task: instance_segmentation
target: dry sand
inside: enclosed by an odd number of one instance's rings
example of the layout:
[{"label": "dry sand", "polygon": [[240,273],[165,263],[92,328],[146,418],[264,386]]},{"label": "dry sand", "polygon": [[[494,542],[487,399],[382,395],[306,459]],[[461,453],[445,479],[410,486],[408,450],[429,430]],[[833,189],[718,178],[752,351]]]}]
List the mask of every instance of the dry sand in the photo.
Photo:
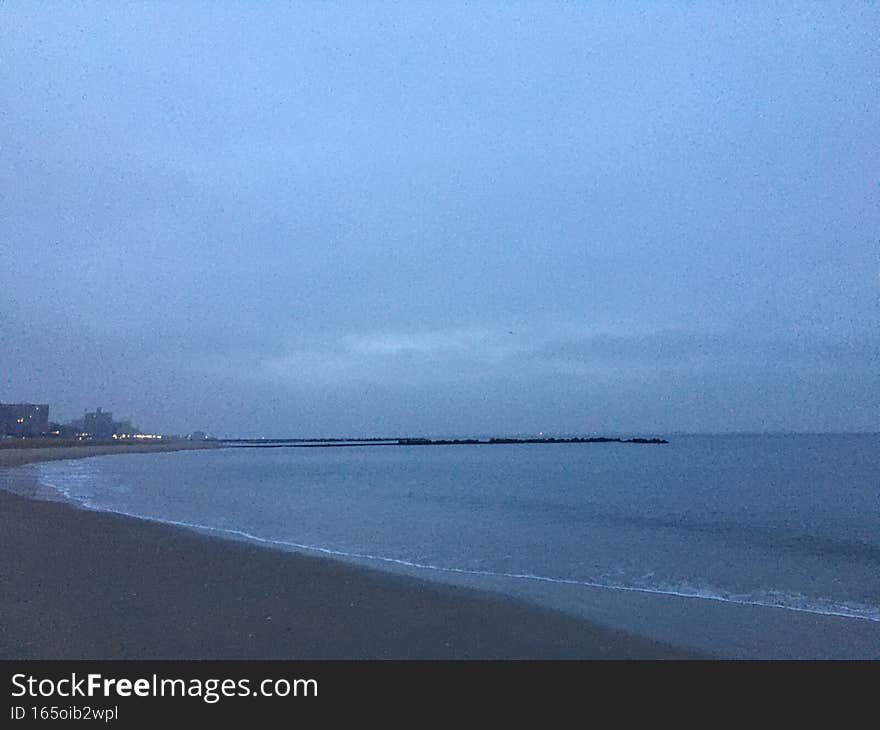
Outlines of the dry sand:
[{"label": "dry sand", "polygon": [[172,441],[145,443],[109,442],[95,443],[43,440],[8,440],[0,442],[0,467],[47,461],[84,458],[93,456],[128,453],[148,453],[213,448],[222,447],[215,442],[184,441]]}]

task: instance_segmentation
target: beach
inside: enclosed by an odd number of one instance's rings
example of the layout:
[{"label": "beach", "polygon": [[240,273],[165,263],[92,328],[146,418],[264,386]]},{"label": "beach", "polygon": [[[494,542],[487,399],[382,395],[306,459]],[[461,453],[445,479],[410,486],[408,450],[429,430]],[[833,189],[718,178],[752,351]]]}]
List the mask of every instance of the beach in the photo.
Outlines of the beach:
[{"label": "beach", "polygon": [[58,441],[50,439],[19,439],[15,440],[0,441],[0,468],[49,461],[76,459],[105,455],[132,453],[150,453],[209,449],[222,447],[219,443],[208,441],[158,441],[145,443],[117,442],[103,442],[97,443],[66,441]]},{"label": "beach", "polygon": [[[0,569],[0,658],[13,659],[491,659],[689,658],[696,654],[493,593],[441,584],[350,565],[330,558],[308,556],[203,534],[189,529],[113,514],[81,509],[65,503],[35,500],[0,491],[0,549],[5,558]],[[3,465],[122,452],[122,446],[0,450]],[[137,452],[174,448],[166,445],[131,445]]]}]

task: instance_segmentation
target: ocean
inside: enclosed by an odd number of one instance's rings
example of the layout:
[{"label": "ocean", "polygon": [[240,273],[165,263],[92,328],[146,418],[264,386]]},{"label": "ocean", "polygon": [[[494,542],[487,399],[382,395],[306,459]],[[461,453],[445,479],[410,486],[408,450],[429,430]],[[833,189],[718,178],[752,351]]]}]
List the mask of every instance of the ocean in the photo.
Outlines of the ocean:
[{"label": "ocean", "polygon": [[155,519],[289,550],[323,554],[379,569],[415,574],[431,580],[497,591],[721,657],[880,657],[880,435],[775,435],[669,436],[670,444],[535,444],[444,446],[359,446],[339,448],[249,448],[106,456],[73,461],[35,464],[0,474],[0,487],[46,498],[65,499],[89,508]]}]

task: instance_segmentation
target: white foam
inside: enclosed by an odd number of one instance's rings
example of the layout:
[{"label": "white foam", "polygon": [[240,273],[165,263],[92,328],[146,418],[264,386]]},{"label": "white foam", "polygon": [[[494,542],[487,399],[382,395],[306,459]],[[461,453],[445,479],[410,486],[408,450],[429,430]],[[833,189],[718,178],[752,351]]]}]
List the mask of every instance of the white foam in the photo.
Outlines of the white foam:
[{"label": "white foam", "polygon": [[[78,495],[74,495],[72,489],[60,487],[47,480],[44,471],[40,476],[40,483],[57,491],[67,499],[87,509],[234,537],[257,543],[345,559],[379,563],[428,572],[548,583],[643,594],[671,596],[689,599],[706,600],[729,604],[772,608],[801,613],[875,622],[880,622],[880,607],[853,603],[842,603],[790,593],[770,591],[748,594],[734,594],[711,588],[686,584],[645,586],[603,581],[547,576],[524,572],[507,572],[462,568],[367,553],[353,552],[322,546],[264,537],[241,530],[142,515],[99,506]],[[74,481],[85,481],[93,474],[87,473]]]},{"label": "white foam", "polygon": [[82,506],[88,509],[206,532],[231,536],[253,542],[346,559],[391,564],[412,569],[441,573],[531,581],[617,591],[714,601],[729,604],[772,608],[802,613],[876,622],[880,622],[880,608],[858,604],[841,604],[822,599],[813,599],[802,595],[777,592],[765,592],[753,595],[732,595],[705,588],[690,586],[660,586],[652,587],[539,575],[530,573],[499,572],[438,565],[379,555],[346,551],[332,548],[284,540],[267,538],[241,530],[168,519],[150,517],[122,511],[101,508],[83,501]]}]

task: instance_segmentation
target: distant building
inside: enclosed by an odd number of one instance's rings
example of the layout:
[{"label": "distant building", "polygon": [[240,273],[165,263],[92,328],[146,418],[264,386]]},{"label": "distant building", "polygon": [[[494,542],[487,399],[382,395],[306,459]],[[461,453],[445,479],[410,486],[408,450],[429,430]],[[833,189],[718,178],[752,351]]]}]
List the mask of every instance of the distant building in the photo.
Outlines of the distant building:
[{"label": "distant building", "polygon": [[82,424],[68,424],[49,422],[49,436],[65,439],[77,439],[82,431]]},{"label": "distant building", "polygon": [[83,431],[88,434],[93,439],[101,440],[113,438],[115,424],[114,424],[111,412],[104,412],[100,407],[94,412],[85,412],[83,423]]},{"label": "distant building", "polygon": [[45,404],[0,404],[0,437],[12,436],[17,437],[34,437],[49,433],[49,406]]},{"label": "distant building", "polygon": [[140,430],[132,425],[131,421],[126,420],[126,421],[113,422],[113,433],[118,437],[124,437],[138,432]]}]

